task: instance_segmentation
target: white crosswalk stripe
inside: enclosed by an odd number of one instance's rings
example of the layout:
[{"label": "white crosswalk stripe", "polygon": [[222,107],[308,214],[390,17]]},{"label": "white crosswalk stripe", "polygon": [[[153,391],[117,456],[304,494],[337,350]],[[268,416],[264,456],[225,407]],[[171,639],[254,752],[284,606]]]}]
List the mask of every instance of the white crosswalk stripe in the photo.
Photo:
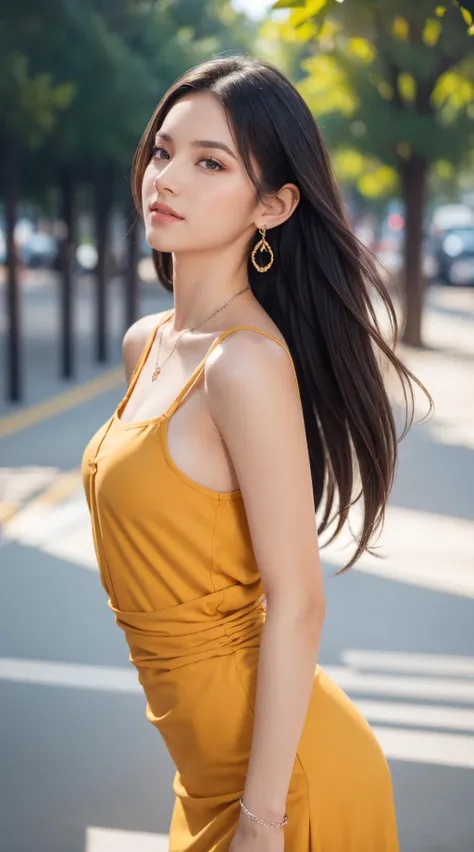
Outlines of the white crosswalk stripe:
[{"label": "white crosswalk stripe", "polygon": [[416,704],[354,699],[357,706],[364,716],[371,722],[378,722],[397,725],[406,725],[442,729],[466,731],[474,732],[474,710],[440,705]]},{"label": "white crosswalk stripe", "polygon": [[84,852],[168,852],[169,844],[168,835],[148,833],[136,831],[125,831],[95,827],[87,827],[86,838]]},{"label": "white crosswalk stripe", "polygon": [[452,677],[474,677],[474,657],[450,655],[405,653],[397,652],[349,649],[342,652],[341,659],[350,668],[361,670],[370,670],[401,671],[408,673],[427,675],[429,674]]},{"label": "white crosswalk stripe", "polygon": [[339,666],[328,665],[324,667],[327,674],[331,677],[349,694],[375,694],[419,699],[449,701],[461,703],[474,703],[474,680],[467,680],[444,678],[416,677],[387,674],[379,674],[359,672]]},{"label": "white crosswalk stripe", "polygon": [[436,765],[474,769],[474,737],[455,734],[435,733],[424,731],[372,726],[372,728],[386,755],[389,759]]}]

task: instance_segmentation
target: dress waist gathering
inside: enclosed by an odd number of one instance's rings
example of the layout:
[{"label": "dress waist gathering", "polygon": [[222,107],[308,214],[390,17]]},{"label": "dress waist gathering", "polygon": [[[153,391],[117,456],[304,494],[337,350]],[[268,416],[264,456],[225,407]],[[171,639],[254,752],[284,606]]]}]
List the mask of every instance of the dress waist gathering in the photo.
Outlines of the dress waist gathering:
[{"label": "dress waist gathering", "polygon": [[187,602],[157,611],[123,611],[114,606],[109,597],[108,605],[114,613],[116,624],[123,629],[130,649],[130,660],[146,679],[147,669],[153,676],[213,657],[229,654],[238,648],[258,647],[265,618],[265,609],[262,596],[247,603],[248,593],[239,583],[226,589]]}]

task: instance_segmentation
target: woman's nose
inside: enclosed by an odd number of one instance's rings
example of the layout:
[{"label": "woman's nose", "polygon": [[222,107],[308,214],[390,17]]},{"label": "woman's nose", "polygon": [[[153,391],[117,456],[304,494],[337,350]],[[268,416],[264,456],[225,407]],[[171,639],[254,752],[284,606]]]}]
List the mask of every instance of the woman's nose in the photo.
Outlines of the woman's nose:
[{"label": "woman's nose", "polygon": [[164,166],[160,168],[155,177],[153,183],[154,187],[157,192],[167,189],[175,192],[179,190],[180,184],[180,171],[182,175],[182,168],[179,170],[176,166],[176,161],[171,160],[167,161],[160,161],[165,162]]}]

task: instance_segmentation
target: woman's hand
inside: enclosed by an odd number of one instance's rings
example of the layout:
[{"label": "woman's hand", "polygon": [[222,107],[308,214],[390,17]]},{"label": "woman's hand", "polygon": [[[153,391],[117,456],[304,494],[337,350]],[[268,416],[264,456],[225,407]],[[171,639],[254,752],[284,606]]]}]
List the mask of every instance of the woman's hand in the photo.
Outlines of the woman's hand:
[{"label": "woman's hand", "polygon": [[284,852],[284,831],[283,827],[279,828],[263,826],[248,817],[242,813],[237,824],[237,828],[229,848],[229,852]]}]

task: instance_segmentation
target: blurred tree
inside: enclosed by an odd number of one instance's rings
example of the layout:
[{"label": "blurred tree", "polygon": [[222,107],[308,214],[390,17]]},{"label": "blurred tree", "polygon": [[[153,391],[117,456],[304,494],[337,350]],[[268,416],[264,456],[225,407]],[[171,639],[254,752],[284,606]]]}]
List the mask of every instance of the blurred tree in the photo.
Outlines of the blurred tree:
[{"label": "blurred tree", "polygon": [[0,184],[0,191],[6,203],[7,225],[10,335],[10,399],[19,399],[18,298],[13,233],[18,198],[34,198],[46,205],[57,197],[62,221],[61,257],[62,261],[62,375],[67,378],[73,374],[72,293],[72,268],[75,251],[76,188],[87,183],[93,190],[98,253],[96,315],[96,354],[99,361],[106,360],[106,296],[108,225],[113,202],[126,208],[129,252],[126,294],[126,327],[135,319],[137,308],[138,219],[132,206],[128,174],[134,150],[155,107],[169,85],[187,69],[213,54],[251,49],[257,26],[243,15],[234,11],[226,0],[41,0],[23,0],[2,10],[0,30],[0,145],[4,167]]},{"label": "blurred tree", "polygon": [[[307,76],[297,85],[317,118],[322,120],[325,137],[336,158],[357,180],[359,188],[368,196],[375,196],[381,189],[394,190],[398,182],[406,207],[404,262],[404,281],[406,320],[403,338],[407,344],[422,346],[421,326],[424,284],[421,268],[424,208],[428,173],[441,161],[455,168],[464,163],[474,147],[474,83],[473,20],[470,10],[456,2],[438,5],[428,0],[378,0],[278,0],[273,9],[289,9],[288,15],[279,25],[282,40],[298,39],[312,47],[312,55],[300,63]],[[369,157],[370,170],[365,169]]]},{"label": "blurred tree", "polygon": [[53,130],[61,112],[68,108],[73,99],[75,88],[70,79],[55,80],[49,56],[58,52],[67,30],[67,12],[60,0],[47,0],[39,12],[33,0],[23,0],[22,3],[4,4],[0,29],[0,150],[3,168],[0,173],[0,190],[4,200],[5,212],[7,282],[6,287],[8,320],[7,353],[8,375],[7,379],[8,395],[13,402],[21,399],[20,328],[20,302],[18,288],[16,248],[14,238],[18,200],[24,187],[20,185],[20,177],[23,173],[24,154],[36,150]]}]

